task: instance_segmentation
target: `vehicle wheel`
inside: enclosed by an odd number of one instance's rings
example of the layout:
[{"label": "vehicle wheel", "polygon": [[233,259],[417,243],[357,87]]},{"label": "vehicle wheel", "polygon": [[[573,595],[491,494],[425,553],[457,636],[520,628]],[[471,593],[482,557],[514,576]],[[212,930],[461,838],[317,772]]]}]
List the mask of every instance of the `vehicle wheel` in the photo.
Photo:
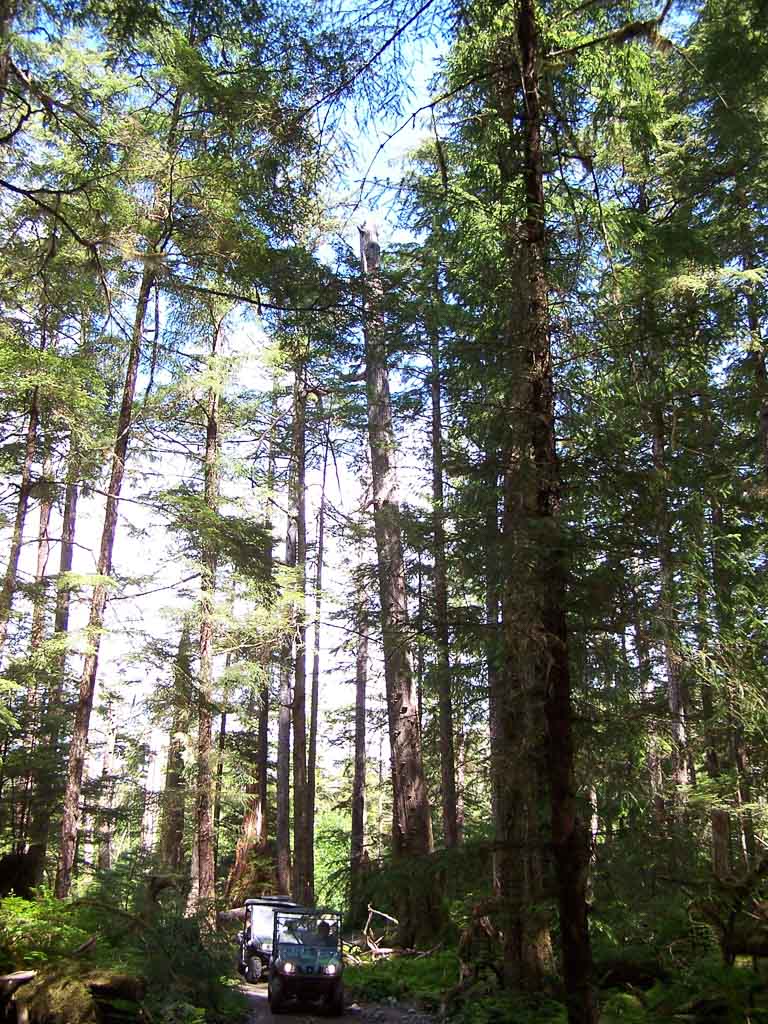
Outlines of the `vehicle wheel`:
[{"label": "vehicle wheel", "polygon": [[253,957],[247,960],[245,977],[247,981],[254,984],[259,982],[262,974],[262,965],[261,960],[257,957]]},{"label": "vehicle wheel", "polygon": [[329,1016],[338,1017],[343,1015],[344,1011],[344,984],[340,981],[335,984],[333,989],[327,996],[325,1002],[326,1010]]},{"label": "vehicle wheel", "polygon": [[284,989],[283,984],[279,977],[275,977],[269,982],[268,997],[269,1006],[272,1013],[276,1015],[282,1012],[284,1001]]}]

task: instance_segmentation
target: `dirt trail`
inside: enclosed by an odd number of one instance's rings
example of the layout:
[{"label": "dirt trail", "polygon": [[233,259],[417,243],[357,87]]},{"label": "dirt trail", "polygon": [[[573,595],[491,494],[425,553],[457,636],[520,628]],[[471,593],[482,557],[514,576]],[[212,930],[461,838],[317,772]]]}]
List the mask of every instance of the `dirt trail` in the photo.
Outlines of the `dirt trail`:
[{"label": "dirt trail", "polygon": [[334,1020],[344,1024],[436,1024],[436,1018],[421,1011],[406,1008],[375,1005],[359,1005],[355,1003],[347,1007],[343,1017],[331,1018],[310,1004],[289,1004],[287,1010],[276,1016],[271,1013],[267,1000],[267,984],[252,985],[243,983],[241,989],[250,1004],[250,1014],[245,1024],[267,1024],[267,1022],[284,1022],[284,1024],[316,1024],[316,1022]]}]

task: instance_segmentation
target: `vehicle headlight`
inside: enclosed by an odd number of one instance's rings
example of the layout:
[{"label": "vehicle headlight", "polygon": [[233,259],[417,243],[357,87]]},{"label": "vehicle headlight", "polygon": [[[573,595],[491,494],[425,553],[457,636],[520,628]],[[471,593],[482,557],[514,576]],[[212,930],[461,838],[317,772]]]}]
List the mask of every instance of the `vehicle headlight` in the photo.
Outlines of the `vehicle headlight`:
[{"label": "vehicle headlight", "polygon": [[329,963],[324,967],[324,972],[329,975],[335,975],[338,970],[338,966],[333,963]]},{"label": "vehicle headlight", "polygon": [[287,961],[283,964],[282,968],[285,974],[290,974],[294,973],[296,969],[296,965],[291,961]]}]

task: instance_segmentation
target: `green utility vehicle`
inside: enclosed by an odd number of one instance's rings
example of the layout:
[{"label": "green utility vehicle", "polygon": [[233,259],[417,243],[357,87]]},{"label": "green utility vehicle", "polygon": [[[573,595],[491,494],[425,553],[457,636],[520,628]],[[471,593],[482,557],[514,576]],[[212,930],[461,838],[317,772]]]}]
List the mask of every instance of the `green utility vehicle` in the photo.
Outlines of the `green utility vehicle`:
[{"label": "green utility vehicle", "polygon": [[271,1011],[278,1015],[289,1000],[320,1002],[330,1016],[339,1016],[343,1014],[344,1002],[343,971],[344,967],[341,937],[342,920],[340,912],[323,909],[294,907],[274,909],[272,948],[273,953],[269,968],[268,998]]},{"label": "green utility vehicle", "polygon": [[238,933],[239,950],[238,969],[248,982],[257,983],[267,972],[272,955],[273,923],[273,911],[280,908],[286,909],[297,906],[288,896],[270,896],[245,900],[244,924],[243,930]]}]

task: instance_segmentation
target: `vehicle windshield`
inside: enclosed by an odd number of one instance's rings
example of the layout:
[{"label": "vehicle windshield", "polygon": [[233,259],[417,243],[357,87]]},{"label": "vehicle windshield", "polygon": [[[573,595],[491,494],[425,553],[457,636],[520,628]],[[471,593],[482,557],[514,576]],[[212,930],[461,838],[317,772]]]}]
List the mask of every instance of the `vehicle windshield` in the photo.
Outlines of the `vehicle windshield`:
[{"label": "vehicle windshield", "polygon": [[272,907],[255,905],[249,908],[249,925],[251,937],[253,938],[260,937],[271,941],[273,930],[273,915],[274,911]]},{"label": "vehicle windshield", "polygon": [[275,915],[275,934],[278,947],[277,953],[282,959],[303,960],[317,958],[324,960],[338,957],[339,947],[339,918],[335,915],[321,912],[297,914],[278,911]]}]

